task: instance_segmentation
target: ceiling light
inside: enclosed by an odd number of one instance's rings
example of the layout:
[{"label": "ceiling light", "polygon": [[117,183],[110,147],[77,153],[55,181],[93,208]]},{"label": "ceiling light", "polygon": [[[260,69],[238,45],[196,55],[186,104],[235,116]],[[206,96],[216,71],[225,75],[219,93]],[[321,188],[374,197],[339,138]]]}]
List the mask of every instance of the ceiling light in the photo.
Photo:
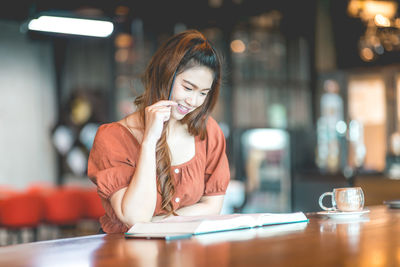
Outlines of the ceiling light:
[{"label": "ceiling light", "polygon": [[368,20],[373,19],[378,13],[388,18],[392,18],[395,16],[397,9],[397,2],[392,0],[382,0],[378,1],[372,0],[350,0],[348,4],[348,8],[347,10],[349,14],[354,17],[360,17],[364,20]]},{"label": "ceiling light", "polygon": [[86,19],[66,17],[49,16],[41,16],[37,19],[33,19],[29,22],[28,27],[29,30],[38,31],[57,33],[78,35],[98,37],[107,37],[111,35],[114,29],[113,23],[109,21],[101,20]]},{"label": "ceiling light", "polygon": [[391,26],[390,19],[380,14],[377,14],[374,19],[374,21],[376,25],[376,26],[385,27],[389,27]]}]

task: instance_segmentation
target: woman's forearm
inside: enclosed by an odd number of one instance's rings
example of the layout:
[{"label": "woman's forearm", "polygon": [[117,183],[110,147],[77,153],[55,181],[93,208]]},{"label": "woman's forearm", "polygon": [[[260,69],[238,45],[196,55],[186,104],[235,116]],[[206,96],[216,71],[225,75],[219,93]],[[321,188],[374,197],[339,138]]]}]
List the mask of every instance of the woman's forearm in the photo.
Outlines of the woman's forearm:
[{"label": "woman's forearm", "polygon": [[[217,209],[205,203],[197,203],[190,206],[187,206],[179,209],[175,211],[179,216],[189,216],[210,215],[214,215],[219,214],[219,210],[215,210]],[[156,222],[169,217],[173,216],[175,215],[168,215],[170,216],[162,215],[156,215],[158,216],[153,216],[151,220],[152,222]]]},{"label": "woman's forearm", "polygon": [[189,206],[187,206],[177,210],[176,213],[181,216],[188,216],[207,215],[215,215],[220,213],[220,208],[211,205],[206,203],[200,203],[202,202]]},{"label": "woman's forearm", "polygon": [[127,188],[121,202],[121,210],[124,221],[131,225],[137,222],[151,221],[156,206],[157,196],[156,169],[156,157],[155,153],[156,147],[156,143],[147,142],[144,140],[142,144],[138,162],[136,168],[136,170],[131,182]]},{"label": "woman's forearm", "polygon": [[[224,194],[220,196],[202,197],[202,198],[198,203],[188,206],[176,210],[176,213],[181,216],[187,216],[210,215],[215,215],[220,213],[222,208],[224,198]],[[167,218],[163,215],[157,215],[159,216],[154,216],[152,219],[153,222],[161,220],[165,218]]]}]

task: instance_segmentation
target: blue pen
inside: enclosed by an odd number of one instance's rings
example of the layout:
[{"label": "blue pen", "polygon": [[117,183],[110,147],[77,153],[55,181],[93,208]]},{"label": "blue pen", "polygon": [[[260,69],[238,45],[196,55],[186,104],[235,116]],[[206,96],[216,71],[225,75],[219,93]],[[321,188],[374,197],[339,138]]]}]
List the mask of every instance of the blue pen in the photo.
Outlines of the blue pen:
[{"label": "blue pen", "polygon": [[169,95],[168,100],[171,100],[172,91],[176,75],[176,70],[174,73],[173,79],[171,85],[170,91]]}]

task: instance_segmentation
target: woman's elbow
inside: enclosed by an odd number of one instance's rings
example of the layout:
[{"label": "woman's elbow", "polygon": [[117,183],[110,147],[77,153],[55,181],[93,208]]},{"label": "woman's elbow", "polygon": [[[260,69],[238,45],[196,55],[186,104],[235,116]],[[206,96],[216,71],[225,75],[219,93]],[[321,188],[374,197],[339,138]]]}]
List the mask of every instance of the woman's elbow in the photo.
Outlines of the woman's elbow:
[{"label": "woman's elbow", "polygon": [[142,222],[151,222],[152,216],[153,215],[137,212],[133,212],[126,210],[122,209],[122,215],[121,221],[127,225],[131,226],[137,223]]}]

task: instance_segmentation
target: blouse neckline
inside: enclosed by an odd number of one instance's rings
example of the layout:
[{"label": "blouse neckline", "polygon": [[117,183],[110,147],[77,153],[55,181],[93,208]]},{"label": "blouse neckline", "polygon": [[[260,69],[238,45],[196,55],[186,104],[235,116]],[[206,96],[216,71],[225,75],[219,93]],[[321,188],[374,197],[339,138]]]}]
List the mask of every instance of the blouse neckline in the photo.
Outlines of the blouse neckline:
[{"label": "blouse neckline", "polygon": [[[181,168],[191,163],[196,159],[196,155],[199,150],[199,140],[200,142],[199,136],[196,136],[194,137],[195,141],[195,153],[193,157],[187,161],[177,165],[171,165],[171,168]],[[125,126],[118,122],[112,122],[114,125],[114,123],[118,125],[124,129],[126,133],[130,136],[139,147],[141,147],[141,145],[134,135],[128,130]]]}]

